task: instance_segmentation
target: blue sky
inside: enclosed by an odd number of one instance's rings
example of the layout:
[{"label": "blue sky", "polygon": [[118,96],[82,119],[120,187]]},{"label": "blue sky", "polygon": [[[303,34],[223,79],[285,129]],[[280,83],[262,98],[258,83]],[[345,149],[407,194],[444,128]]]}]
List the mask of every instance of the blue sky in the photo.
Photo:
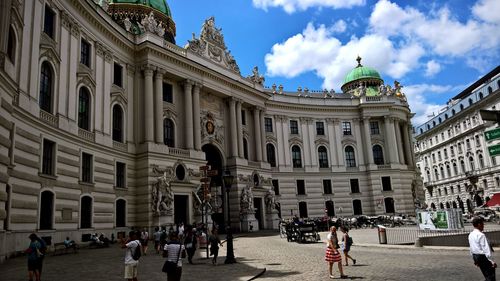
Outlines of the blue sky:
[{"label": "blue sky", "polygon": [[500,60],[500,0],[399,1],[393,0],[194,0],[167,0],[177,27],[177,45],[184,46],[194,33],[198,36],[205,19],[214,16],[216,25],[222,29],[226,44],[240,67],[243,76],[248,76],[255,65],[266,78],[265,85],[282,84],[286,90],[295,91],[299,85],[313,90],[332,89],[339,91],[344,77],[356,64],[355,58],[359,54],[363,59],[362,63],[378,70],[387,84],[392,84],[394,80],[400,81],[408,98],[412,112],[417,113],[412,122],[416,125],[426,122],[427,116],[445,106],[447,101],[483,75],[498,65]]}]

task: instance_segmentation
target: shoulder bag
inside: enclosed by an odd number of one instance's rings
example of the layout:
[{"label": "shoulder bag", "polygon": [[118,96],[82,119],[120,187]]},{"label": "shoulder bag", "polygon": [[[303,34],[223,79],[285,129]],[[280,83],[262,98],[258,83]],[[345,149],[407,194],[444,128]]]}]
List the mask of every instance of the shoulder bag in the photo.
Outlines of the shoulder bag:
[{"label": "shoulder bag", "polygon": [[174,273],[177,267],[178,262],[181,254],[182,246],[183,245],[179,244],[179,250],[176,262],[169,261],[167,260],[164,264],[162,268],[162,272],[164,272],[168,274]]}]

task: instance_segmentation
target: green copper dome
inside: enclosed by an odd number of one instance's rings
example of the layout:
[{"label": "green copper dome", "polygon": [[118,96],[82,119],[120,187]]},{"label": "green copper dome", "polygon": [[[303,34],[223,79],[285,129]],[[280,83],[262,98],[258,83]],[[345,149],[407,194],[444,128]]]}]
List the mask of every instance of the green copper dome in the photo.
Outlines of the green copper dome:
[{"label": "green copper dome", "polygon": [[119,4],[134,4],[147,6],[152,8],[162,13],[171,18],[172,17],[170,9],[168,4],[166,0],[112,0],[108,2],[110,3]]},{"label": "green copper dome", "polygon": [[360,63],[361,59],[362,58],[358,57],[358,66],[352,70],[349,74],[346,75],[343,82],[345,84],[361,79],[368,78],[378,79],[382,80],[380,74],[374,69],[370,67],[364,66]]}]

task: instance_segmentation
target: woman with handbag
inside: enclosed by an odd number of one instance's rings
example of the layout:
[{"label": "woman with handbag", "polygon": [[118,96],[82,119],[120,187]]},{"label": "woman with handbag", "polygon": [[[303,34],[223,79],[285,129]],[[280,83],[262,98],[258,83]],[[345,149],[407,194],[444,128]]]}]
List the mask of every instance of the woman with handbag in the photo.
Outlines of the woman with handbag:
[{"label": "woman with handbag", "polygon": [[337,261],[341,279],[347,278],[347,275],[344,275],[343,271],[342,262],[342,258],[339,250],[339,246],[338,239],[335,226],[330,227],[330,232],[327,236],[327,247],[326,251],[325,260],[326,261],[328,262],[329,276],[332,280],[334,277],[332,269],[334,263]]},{"label": "woman with handbag", "polygon": [[170,243],[164,246],[163,257],[166,257],[167,259],[162,269],[163,272],[167,273],[167,281],[180,281],[182,273],[182,258],[186,258],[186,253],[184,245],[179,241],[179,237],[178,232],[173,232],[170,237]]}]

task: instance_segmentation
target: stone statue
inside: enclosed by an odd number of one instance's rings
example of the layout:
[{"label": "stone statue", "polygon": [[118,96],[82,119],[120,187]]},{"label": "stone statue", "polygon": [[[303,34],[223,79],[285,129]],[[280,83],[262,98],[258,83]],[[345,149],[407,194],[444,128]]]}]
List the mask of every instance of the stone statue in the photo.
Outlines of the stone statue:
[{"label": "stone statue", "polygon": [[158,177],[156,182],[152,186],[152,210],[155,215],[160,215],[165,213],[171,209],[174,198],[174,194],[170,185],[171,178],[166,170],[161,177]]},{"label": "stone statue", "polygon": [[242,212],[243,211],[252,211],[253,209],[253,195],[249,187],[247,187],[243,189],[240,202]]},{"label": "stone statue", "polygon": [[275,195],[274,191],[270,190],[269,190],[266,195],[265,198],[265,203],[268,210],[268,211],[272,211],[275,207],[276,202],[275,201]]},{"label": "stone statue", "polygon": [[394,82],[394,93],[398,96],[402,95],[402,90],[401,90],[403,86],[396,80]]},{"label": "stone statue", "polygon": [[379,87],[379,95],[386,95],[387,93],[387,89],[384,84],[381,84]]},{"label": "stone statue", "polygon": [[132,23],[128,17],[126,17],[123,22],[126,30],[127,31],[129,32],[131,28],[132,24]]},{"label": "stone statue", "polygon": [[360,82],[358,88],[358,94],[359,96],[363,96],[366,95],[366,88],[363,82]]},{"label": "stone statue", "polygon": [[263,85],[265,78],[259,73],[258,68],[259,67],[255,66],[252,71],[252,75],[247,77],[249,80],[253,82],[258,84]]}]

